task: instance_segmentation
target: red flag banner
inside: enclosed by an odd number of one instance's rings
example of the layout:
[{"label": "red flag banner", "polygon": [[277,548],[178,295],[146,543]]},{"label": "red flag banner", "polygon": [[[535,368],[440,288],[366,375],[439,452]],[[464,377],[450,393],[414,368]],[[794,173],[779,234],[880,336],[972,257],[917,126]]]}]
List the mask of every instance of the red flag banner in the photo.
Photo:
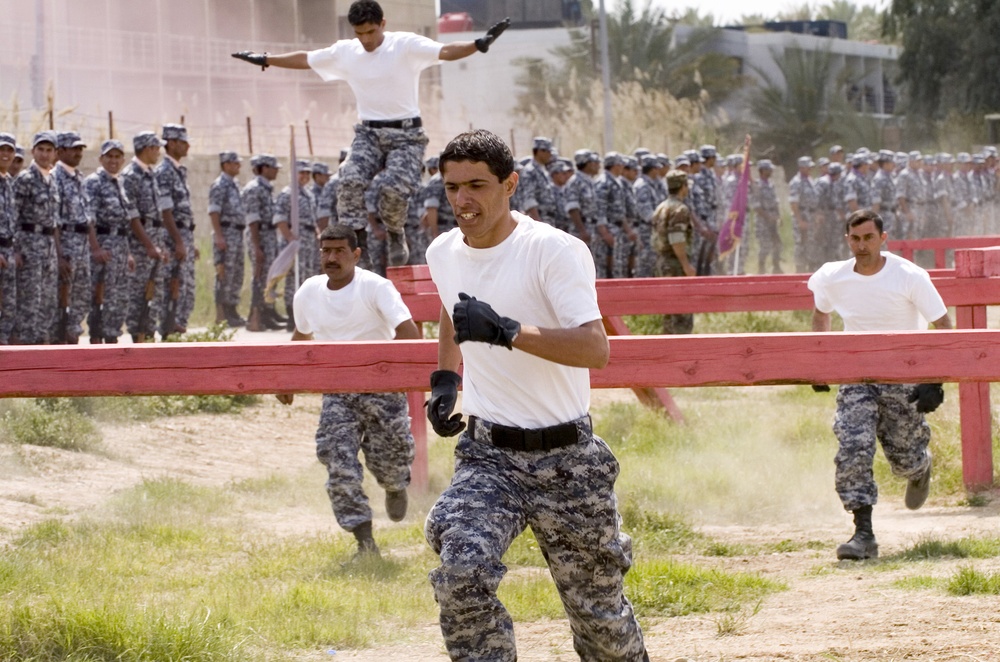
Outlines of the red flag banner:
[{"label": "red flag banner", "polygon": [[742,170],[726,219],[719,233],[717,243],[720,259],[737,250],[743,236],[748,203],[750,168],[750,154],[751,136],[747,135],[744,142]]}]

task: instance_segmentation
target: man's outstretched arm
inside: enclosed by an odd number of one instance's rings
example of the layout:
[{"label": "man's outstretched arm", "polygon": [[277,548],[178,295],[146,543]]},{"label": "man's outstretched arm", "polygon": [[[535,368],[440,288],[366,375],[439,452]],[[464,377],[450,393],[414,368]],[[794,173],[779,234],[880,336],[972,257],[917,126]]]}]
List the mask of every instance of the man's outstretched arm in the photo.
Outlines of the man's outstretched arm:
[{"label": "man's outstretched arm", "polygon": [[510,25],[510,18],[506,18],[489,28],[484,36],[472,41],[451,43],[442,47],[439,54],[439,59],[445,61],[453,61],[467,57],[477,52],[487,53],[490,46]]},{"label": "man's outstretched arm", "polygon": [[243,60],[251,64],[259,66],[263,69],[269,66],[276,66],[281,68],[298,69],[309,69],[308,56],[308,51],[299,51],[280,54],[257,53],[252,51],[241,51],[232,54],[232,57]]}]

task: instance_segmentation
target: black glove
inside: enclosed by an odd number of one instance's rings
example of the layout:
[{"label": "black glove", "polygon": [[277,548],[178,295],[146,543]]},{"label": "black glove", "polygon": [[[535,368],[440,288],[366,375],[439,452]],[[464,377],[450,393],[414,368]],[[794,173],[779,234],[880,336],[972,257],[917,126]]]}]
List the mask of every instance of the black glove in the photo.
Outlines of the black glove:
[{"label": "black glove", "polygon": [[454,436],[462,432],[466,426],[462,419],[461,413],[451,415],[457,403],[458,387],[461,382],[461,376],[456,372],[445,370],[433,371],[430,378],[431,390],[431,398],[426,404],[428,418],[438,436],[447,437]]},{"label": "black glove", "polygon": [[916,402],[916,410],[920,413],[929,413],[934,411],[943,403],[944,397],[943,387],[941,383],[917,384],[908,397],[908,402],[912,403]]},{"label": "black glove", "polygon": [[812,384],[811,387],[813,391],[818,393],[823,392],[830,392],[831,390],[830,386],[826,384]]},{"label": "black glove", "polygon": [[495,24],[489,28],[484,36],[475,40],[474,44],[479,51],[483,53],[487,52],[491,44],[510,26],[511,21],[509,17]]},{"label": "black glove", "polygon": [[269,66],[268,61],[268,53],[257,53],[250,51],[239,51],[230,55],[234,58],[246,61],[246,62],[260,66],[264,70]]},{"label": "black glove", "polygon": [[500,345],[512,350],[512,343],[520,331],[520,323],[509,318],[498,315],[490,305],[460,291],[459,296],[460,301],[455,304],[452,317],[455,330],[454,341],[459,344],[466,341],[484,342],[495,345]]}]

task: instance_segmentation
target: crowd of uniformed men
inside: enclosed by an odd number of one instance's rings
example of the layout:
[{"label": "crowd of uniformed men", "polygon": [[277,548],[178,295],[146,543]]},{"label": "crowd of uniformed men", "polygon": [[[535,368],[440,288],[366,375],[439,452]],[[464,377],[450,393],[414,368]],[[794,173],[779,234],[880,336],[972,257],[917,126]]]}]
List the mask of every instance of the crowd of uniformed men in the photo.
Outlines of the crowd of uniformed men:
[{"label": "crowd of uniformed men", "polygon": [[[184,164],[189,145],[186,127],[167,123],[160,134],[141,132],[133,137],[130,161],[122,142],[107,139],[100,147],[100,168],[86,178],[78,169],[86,146],[77,133],[42,131],[33,137],[29,167],[12,134],[0,133],[0,344],[77,343],[87,323],[91,343],[116,343],[124,330],[137,342],[185,332],[194,303],[195,220]],[[591,247],[599,278],[706,275],[722,268],[716,253],[716,239],[737,188],[743,156],[720,157],[712,144],[689,150],[673,158],[638,148],[633,155],[577,150],[571,159],[559,157],[551,139],[535,137],[531,156],[516,164],[520,179],[510,207],[579,237]],[[859,148],[851,154],[834,145],[826,158],[802,157],[787,187],[797,272],[813,271],[826,261],[846,257],[843,221],[855,209],[871,207],[881,215],[891,238],[910,238],[998,232],[997,151],[991,146],[976,154],[921,154]],[[212,225],[217,319],[235,327],[248,323],[239,315],[246,253],[251,263],[250,329],[295,328],[266,295],[268,274],[282,247],[299,238],[298,269],[289,268],[283,287],[286,313],[298,284],[319,271],[317,235],[337,219],[337,174],[326,163],[298,161],[298,231],[292,222],[290,186],[275,195],[272,184],[281,168],[276,157],[262,153],[249,159],[254,178],[240,187],[241,158],[233,151],[219,154],[221,172],[209,190],[208,214]],[[425,162],[427,180],[409,201],[406,234],[410,249],[409,264],[420,264],[429,241],[457,225],[434,156]],[[770,160],[760,159],[752,169],[749,197],[760,273],[781,272],[781,210]],[[368,191],[369,227],[354,229],[364,250],[361,265],[385,274],[387,244],[385,230],[377,218],[375,192]]]}]

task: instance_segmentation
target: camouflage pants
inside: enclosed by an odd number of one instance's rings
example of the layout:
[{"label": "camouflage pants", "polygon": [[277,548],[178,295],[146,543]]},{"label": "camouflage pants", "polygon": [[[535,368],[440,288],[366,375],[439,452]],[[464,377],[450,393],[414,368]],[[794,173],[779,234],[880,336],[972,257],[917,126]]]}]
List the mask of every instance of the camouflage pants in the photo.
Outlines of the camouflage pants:
[{"label": "camouflage pants", "polygon": [[406,488],[410,481],[410,470],[414,457],[414,442],[410,429],[407,398],[402,393],[356,394],[324,394],[319,426],[316,435],[317,457],[329,472],[326,487],[337,522],[343,528],[350,531],[359,525],[372,520],[372,512],[367,497],[362,489],[363,469],[358,457],[359,451],[363,453],[365,465],[382,488],[388,491],[398,491]]},{"label": "camouflage pants", "polygon": [[[103,265],[92,260],[91,273],[94,296],[88,320],[89,335],[106,338],[118,338],[121,334],[121,329],[126,317],[128,302],[128,293],[129,277],[127,268],[129,252],[128,238],[122,236],[108,235],[98,235],[98,241],[102,248],[111,253],[111,259]],[[96,295],[97,284],[104,283],[104,294],[103,303],[100,307],[101,329],[96,329],[98,306]]]},{"label": "camouflage pants", "polygon": [[489,443],[489,424],[477,420],[474,441],[468,430],[458,439],[454,477],[429,514],[424,528],[427,540],[442,562],[429,576],[440,611],[440,624],[448,652],[453,660],[484,660],[510,662],[517,659],[512,619],[497,597],[497,589],[506,571],[501,558],[516,537],[530,525],[554,580],[570,622],[575,650],[583,661],[600,662],[644,660],[643,636],[623,589],[623,579],[631,564],[631,538],[621,531],[614,484],[619,472],[618,462],[603,440],[593,435],[588,416],[576,421],[581,442],[551,451],[524,452],[496,448]]},{"label": "camouflage pants", "polygon": [[[137,239],[130,239],[129,246],[136,267],[129,280],[128,305],[126,319],[126,326],[130,334],[145,334],[148,339],[152,339],[163,318],[169,280],[169,263],[149,257],[144,246]],[[151,242],[161,251],[167,251],[167,233],[165,229],[151,227],[145,230]],[[153,283],[152,300],[146,301],[146,289],[149,282]],[[140,321],[148,306],[148,313],[143,329]]]},{"label": "camouflage pants", "polygon": [[405,228],[405,232],[409,249],[408,265],[419,265],[426,264],[425,254],[426,249],[429,244],[427,232],[424,228],[418,225],[414,226],[408,224]]},{"label": "camouflage pants", "polygon": [[367,227],[367,212],[364,195],[367,188],[372,185],[378,191],[377,213],[389,229],[396,232],[402,231],[406,220],[409,199],[419,186],[424,152],[428,139],[421,128],[406,129],[370,128],[357,124],[349,157],[340,168],[340,181],[337,193],[337,206],[340,222],[354,229],[361,229]]},{"label": "camouflage pants", "polygon": [[[69,297],[66,330],[68,335],[78,338],[83,334],[82,322],[89,312],[92,298],[91,271],[91,253],[88,235],[74,232],[61,233],[61,247],[63,257],[69,260],[70,273],[65,279],[69,286]],[[56,338],[56,332],[63,310],[58,310],[51,337]],[[60,287],[64,281],[64,277],[59,275]]]},{"label": "camouflage pants", "polygon": [[7,263],[7,267],[0,270],[0,345],[9,344],[13,336],[17,317],[17,271],[15,263],[15,252],[13,247],[0,248],[0,254]]},{"label": "camouflage pants", "polygon": [[[227,246],[224,253],[213,244],[213,264],[215,268],[216,285],[215,283],[216,303],[231,306],[239,305],[243,286],[245,257],[244,256],[244,228],[232,226],[221,229]],[[220,264],[223,275],[220,280]]]},{"label": "camouflage pants", "polygon": [[782,245],[778,227],[777,219],[766,219],[758,215],[755,220],[755,234],[758,244],[758,273],[763,274],[767,273],[766,266],[769,258],[772,264],[772,273],[783,273],[780,266]]},{"label": "camouflage pants", "polygon": [[631,277],[630,262],[634,263],[638,258],[640,246],[637,241],[631,240],[623,229],[619,228],[618,232],[615,238],[615,244],[612,250],[613,254],[613,259],[612,276],[615,278],[627,278]]},{"label": "camouflage pants", "polygon": [[639,241],[638,254],[636,258],[633,276],[637,278],[647,278],[653,276],[655,268],[655,253],[652,248],[652,228],[650,224],[642,222],[636,230],[639,236]]},{"label": "camouflage pants", "polygon": [[19,238],[19,248],[23,258],[23,265],[17,275],[17,313],[15,327],[15,332],[22,344],[43,344],[49,341],[52,328],[56,319],[57,305],[58,269],[54,238],[50,236],[21,232]]},{"label": "camouflage pants", "polygon": [[811,271],[809,266],[812,258],[812,253],[811,242],[816,241],[815,233],[811,232],[812,224],[812,220],[809,215],[803,212],[806,228],[803,229],[796,218],[792,217],[792,223],[794,246],[794,257],[796,273],[805,273]]},{"label": "camouflage pants", "polygon": [[367,243],[369,263],[368,269],[384,277],[386,276],[387,259],[388,243],[387,239],[379,239],[373,232],[369,231],[367,235]]},{"label": "camouflage pants", "polygon": [[286,311],[292,312],[294,295],[300,285],[308,278],[319,273],[319,247],[315,229],[307,227],[300,227],[299,232],[298,269],[298,278],[296,282],[296,269],[294,263],[286,276],[283,295]]},{"label": "camouflage pants", "polygon": [[[891,239],[901,239],[905,236],[899,231],[901,229],[897,223],[896,211],[887,210],[879,212],[879,214],[883,220],[883,231],[887,233]],[[962,234],[977,233],[978,227],[969,228],[972,232],[966,232]]]},{"label": "camouflage pants", "polygon": [[846,510],[851,511],[861,507],[877,503],[878,492],[872,470],[877,439],[894,474],[907,479],[919,476],[925,469],[929,460],[927,449],[930,439],[930,428],[925,419],[907,399],[915,385],[909,384],[852,384],[839,387],[833,430],[839,442],[839,448],[835,458],[836,470],[836,489]]},{"label": "camouflage pants", "polygon": [[[595,224],[592,232],[590,249],[595,263],[597,279],[606,278],[611,278],[613,273],[613,269],[609,262],[613,256],[613,246],[609,246],[601,236]],[[620,228],[612,225],[606,226],[613,237],[616,245]]]},{"label": "camouflage pants", "polygon": [[[694,318],[693,314],[669,314],[663,316],[663,325],[664,333],[672,335],[691,334],[693,330],[693,324]],[[685,277],[681,263],[675,256],[665,257],[661,254],[657,259],[655,271],[656,277]]]},{"label": "camouflage pants", "polygon": [[[176,306],[175,324],[186,329],[190,315],[194,308],[195,302],[195,265],[196,261],[195,250],[194,229],[183,228],[178,230],[182,241],[187,251],[186,259],[181,263],[179,295]],[[168,239],[167,246],[172,255],[175,247],[173,241]],[[169,291],[165,292],[165,297],[169,297]],[[172,263],[163,266],[173,267]]]},{"label": "camouflage pants", "polygon": [[276,230],[272,226],[262,227],[259,231],[259,241],[264,258],[258,263],[252,242],[248,241],[247,247],[253,271],[251,301],[254,306],[263,305],[268,272],[278,252],[277,246],[278,242]]}]

